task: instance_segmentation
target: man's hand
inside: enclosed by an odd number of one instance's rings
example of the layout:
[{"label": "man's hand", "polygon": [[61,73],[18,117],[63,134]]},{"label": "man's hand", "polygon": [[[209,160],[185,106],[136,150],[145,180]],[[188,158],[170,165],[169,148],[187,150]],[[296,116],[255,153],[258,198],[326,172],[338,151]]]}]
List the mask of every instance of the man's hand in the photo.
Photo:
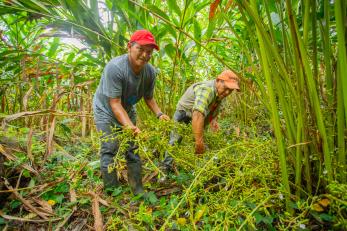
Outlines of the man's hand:
[{"label": "man's hand", "polygon": [[210,121],[210,126],[213,132],[215,132],[219,131],[219,125],[216,119],[214,119]]},{"label": "man's hand", "polygon": [[137,126],[133,126],[129,128],[133,131],[133,133],[135,136],[139,134],[141,131]]},{"label": "man's hand", "polygon": [[204,143],[200,142],[196,143],[195,144],[195,153],[198,154],[203,154],[205,151],[205,147]]},{"label": "man's hand", "polygon": [[163,114],[159,116],[160,121],[161,120],[168,121],[170,120],[170,117],[165,114]]}]

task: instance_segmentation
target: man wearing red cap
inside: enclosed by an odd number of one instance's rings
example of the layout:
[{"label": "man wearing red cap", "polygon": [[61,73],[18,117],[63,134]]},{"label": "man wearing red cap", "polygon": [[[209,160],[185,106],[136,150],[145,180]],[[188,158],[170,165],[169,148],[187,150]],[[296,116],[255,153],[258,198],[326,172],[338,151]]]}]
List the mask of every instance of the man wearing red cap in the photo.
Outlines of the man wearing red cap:
[{"label": "man wearing red cap", "polygon": [[[116,135],[122,128],[130,128],[135,136],[142,131],[136,125],[136,110],[135,105],[142,97],[151,111],[161,120],[169,120],[168,116],[162,113],[153,96],[153,92],[155,83],[156,71],[154,67],[148,63],[152,55],[153,49],[160,50],[153,36],[148,30],[138,30],[132,35],[128,44],[128,53],[112,59],[105,67],[100,82],[93,99],[94,118],[97,130],[102,132],[100,150],[101,159],[100,160],[101,172],[105,189],[111,189],[119,185],[116,169],[114,167],[114,156],[118,152],[119,146]],[[136,148],[133,143],[129,143],[129,147],[125,153],[128,170],[128,181],[134,194],[136,195],[143,192],[142,178],[141,173],[141,159],[135,152]]]},{"label": "man wearing red cap", "polygon": [[[238,76],[230,70],[225,70],[214,80],[205,81],[194,84],[188,88],[177,104],[176,111],[174,115],[174,121],[188,123],[192,122],[192,127],[195,139],[195,150],[196,154],[200,154],[204,153],[205,149],[203,138],[203,134],[205,125],[210,124],[213,130],[218,130],[218,124],[216,119],[222,100],[234,90],[240,91]],[[166,172],[172,170],[173,158],[166,153],[166,156],[163,162],[163,167]],[[169,144],[173,145],[181,142],[182,137],[174,132],[171,132]]]}]

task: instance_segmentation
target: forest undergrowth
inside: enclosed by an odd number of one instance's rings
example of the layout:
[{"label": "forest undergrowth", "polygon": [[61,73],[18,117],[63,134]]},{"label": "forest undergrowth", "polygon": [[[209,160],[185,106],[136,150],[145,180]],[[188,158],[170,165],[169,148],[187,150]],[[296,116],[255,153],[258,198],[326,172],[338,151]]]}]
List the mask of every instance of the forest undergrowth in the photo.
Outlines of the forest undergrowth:
[{"label": "forest undergrowth", "polygon": [[[293,230],[340,230],[346,227],[346,185],[336,184],[329,185],[330,194],[308,196],[306,200],[299,199],[291,195],[293,214],[286,212],[283,192],[280,179],[279,164],[275,143],[271,129],[257,125],[246,127],[240,127],[227,119],[220,120],[221,129],[218,133],[207,132],[205,138],[208,149],[203,156],[194,155],[193,139],[190,126],[148,119],[141,122],[142,133],[134,139],[143,162],[143,181],[147,193],[143,196],[133,196],[127,183],[126,162],[121,152],[128,142],[131,136],[126,132],[118,136],[121,144],[120,152],[116,156],[116,166],[122,186],[113,190],[110,195],[104,193],[99,168],[99,136],[94,132],[82,139],[77,132],[79,122],[72,119],[59,122],[54,137],[54,153],[45,161],[43,157],[45,150],[45,145],[42,132],[33,132],[31,148],[32,159],[28,158],[26,147],[29,129],[10,125],[0,136],[9,140],[1,143],[1,168],[4,176],[0,195],[1,201],[0,227],[10,230],[76,230],[92,229],[100,225],[107,230]],[[175,160],[175,173],[170,174],[166,183],[159,183],[158,179],[165,174],[158,168],[166,150]],[[180,145],[168,146],[169,132],[175,128],[183,137],[183,141]]]}]

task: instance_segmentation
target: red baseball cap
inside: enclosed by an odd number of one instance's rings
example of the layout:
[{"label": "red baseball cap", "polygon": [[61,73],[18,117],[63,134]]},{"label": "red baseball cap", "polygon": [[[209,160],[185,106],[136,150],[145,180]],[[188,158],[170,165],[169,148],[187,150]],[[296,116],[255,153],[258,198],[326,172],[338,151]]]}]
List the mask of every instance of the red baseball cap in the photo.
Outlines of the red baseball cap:
[{"label": "red baseball cap", "polygon": [[217,78],[217,79],[224,80],[225,85],[230,89],[235,89],[239,91],[240,91],[239,82],[239,78],[233,71],[229,70],[224,70]]},{"label": "red baseball cap", "polygon": [[140,45],[153,45],[156,50],[159,50],[159,48],[155,41],[155,39],[152,33],[147,30],[138,30],[134,32],[130,39],[129,44],[133,42],[135,42],[139,44]]}]

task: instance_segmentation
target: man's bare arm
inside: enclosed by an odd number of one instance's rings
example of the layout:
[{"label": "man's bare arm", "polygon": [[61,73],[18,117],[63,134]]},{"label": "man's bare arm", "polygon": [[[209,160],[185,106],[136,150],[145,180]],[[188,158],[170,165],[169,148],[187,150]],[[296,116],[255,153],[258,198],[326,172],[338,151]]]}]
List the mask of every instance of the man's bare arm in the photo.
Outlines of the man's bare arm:
[{"label": "man's bare arm", "polygon": [[195,149],[197,154],[202,154],[204,151],[203,132],[204,126],[204,121],[205,117],[204,116],[201,112],[197,111],[194,111],[192,117],[192,127],[195,140]]},{"label": "man's bare arm", "polygon": [[128,127],[133,130],[135,134],[139,133],[141,131],[133,124],[124,108],[121,103],[121,99],[119,98],[111,98],[109,102],[112,110],[118,122],[125,127]]}]

